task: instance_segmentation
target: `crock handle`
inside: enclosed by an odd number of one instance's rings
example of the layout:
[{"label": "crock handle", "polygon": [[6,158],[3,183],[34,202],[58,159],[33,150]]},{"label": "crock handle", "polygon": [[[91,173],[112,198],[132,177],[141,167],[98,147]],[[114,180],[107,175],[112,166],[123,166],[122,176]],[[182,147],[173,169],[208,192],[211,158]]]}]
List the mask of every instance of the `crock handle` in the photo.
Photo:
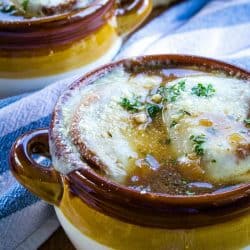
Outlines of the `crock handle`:
[{"label": "crock handle", "polygon": [[52,166],[46,167],[39,164],[32,158],[32,154],[38,154],[45,156],[49,156],[48,133],[48,129],[40,129],[25,134],[18,139],[12,147],[10,154],[10,167],[13,174],[20,183],[33,193],[45,201],[54,205],[59,205],[63,192],[63,186],[61,177],[59,173]]},{"label": "crock handle", "polygon": [[152,0],[116,0],[116,13],[118,25],[118,34],[122,36],[123,36],[127,35],[133,31],[148,17],[151,12],[152,8]]}]

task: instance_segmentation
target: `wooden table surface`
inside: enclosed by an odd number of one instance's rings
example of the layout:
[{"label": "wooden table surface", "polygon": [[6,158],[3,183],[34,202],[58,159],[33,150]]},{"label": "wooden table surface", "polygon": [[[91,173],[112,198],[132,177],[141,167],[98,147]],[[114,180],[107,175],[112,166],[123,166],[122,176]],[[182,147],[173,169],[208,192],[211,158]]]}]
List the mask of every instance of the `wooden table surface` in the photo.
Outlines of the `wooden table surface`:
[{"label": "wooden table surface", "polygon": [[38,250],[75,250],[74,246],[72,244],[66,235],[61,226],[60,228],[56,230],[56,231],[43,245],[38,248]]},{"label": "wooden table surface", "polygon": [[[66,235],[61,226],[60,228],[56,230],[54,234],[42,245],[39,248],[39,250],[75,250],[74,246],[72,244]],[[148,19],[147,22],[161,13],[166,9],[164,8],[156,8],[152,13]]]}]

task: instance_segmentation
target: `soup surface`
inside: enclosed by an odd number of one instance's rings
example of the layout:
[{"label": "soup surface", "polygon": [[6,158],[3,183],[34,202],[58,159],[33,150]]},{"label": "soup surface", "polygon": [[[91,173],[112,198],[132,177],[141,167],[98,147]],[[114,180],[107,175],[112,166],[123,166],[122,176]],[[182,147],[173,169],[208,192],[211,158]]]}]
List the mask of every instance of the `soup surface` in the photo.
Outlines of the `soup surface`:
[{"label": "soup surface", "polygon": [[[109,72],[91,84],[75,91],[63,109],[63,125],[62,134],[68,138],[74,153],[81,161],[86,161],[100,174],[116,182],[142,192],[150,192],[165,193],[175,195],[192,195],[218,192],[243,182],[250,182],[250,124],[249,113],[250,93],[249,82],[235,78],[228,77],[218,72],[204,72],[194,68],[175,68],[133,73],[121,67]],[[73,165],[69,167],[65,165],[55,163],[59,171],[66,173],[74,169]]]}]

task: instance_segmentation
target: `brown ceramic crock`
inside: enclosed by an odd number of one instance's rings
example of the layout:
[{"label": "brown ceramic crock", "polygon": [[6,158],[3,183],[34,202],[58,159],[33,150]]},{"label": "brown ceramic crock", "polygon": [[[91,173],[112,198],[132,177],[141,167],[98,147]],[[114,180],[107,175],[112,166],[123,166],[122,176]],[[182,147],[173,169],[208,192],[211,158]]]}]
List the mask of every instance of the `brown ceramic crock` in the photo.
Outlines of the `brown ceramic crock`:
[{"label": "brown ceramic crock", "polygon": [[[194,67],[202,71],[222,72],[227,76],[250,80],[250,72],[217,60],[192,56],[180,55],[156,55],[124,60],[107,65],[88,74],[73,83],[61,96],[54,110],[51,125],[49,129],[36,130],[20,137],[13,146],[10,156],[11,169],[18,181],[39,197],[55,206],[59,219],[75,246],[80,249],[88,249],[88,244],[94,244],[95,249],[242,249],[250,246],[249,228],[250,224],[250,183],[236,185],[232,189],[210,194],[187,196],[178,196],[148,192],[142,193],[111,181],[97,174],[90,164],[77,160],[73,155],[66,142],[68,138],[63,138],[59,131],[62,124],[62,107],[71,96],[73,90],[95,82],[99,78],[113,69],[121,65],[131,72],[143,72],[159,69],[180,69],[188,67]],[[64,158],[64,164],[74,164],[75,170],[66,175],[61,174],[52,167],[45,169],[34,161],[31,157],[32,153],[39,153],[47,156],[51,154],[54,159]],[[54,161],[55,165],[63,161]],[[212,237],[213,241],[207,241]]]},{"label": "brown ceramic crock", "polygon": [[[124,0],[120,1],[112,0],[96,0],[87,7],[77,9],[67,12],[50,16],[35,17],[31,18],[16,17],[10,18],[8,13],[0,14],[0,90],[1,96],[13,94],[38,89],[58,80],[81,73],[82,74],[96,67],[104,64],[110,61],[120,49],[123,38],[137,28],[146,18],[150,14],[152,7],[151,0]],[[8,14],[8,18],[3,18]]]}]

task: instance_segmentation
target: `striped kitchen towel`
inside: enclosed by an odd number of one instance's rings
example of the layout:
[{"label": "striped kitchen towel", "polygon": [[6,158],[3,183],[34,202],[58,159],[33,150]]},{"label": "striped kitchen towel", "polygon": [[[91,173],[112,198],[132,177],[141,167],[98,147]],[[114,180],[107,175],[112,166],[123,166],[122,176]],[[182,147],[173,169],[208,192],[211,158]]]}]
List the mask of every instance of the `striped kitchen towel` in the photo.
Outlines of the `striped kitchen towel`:
[{"label": "striped kitchen towel", "polygon": [[[250,0],[217,0],[213,1],[203,0],[187,0],[173,6],[135,33],[124,45],[116,59],[144,54],[181,53],[211,57],[227,61],[250,70]],[[0,219],[0,250],[17,249],[35,249],[59,226],[52,208],[32,195],[24,188],[16,182],[9,171],[8,156],[11,146],[18,136],[33,129],[47,127],[50,122],[52,110],[59,95],[72,82],[72,78],[52,85],[38,92],[0,100]]]}]

